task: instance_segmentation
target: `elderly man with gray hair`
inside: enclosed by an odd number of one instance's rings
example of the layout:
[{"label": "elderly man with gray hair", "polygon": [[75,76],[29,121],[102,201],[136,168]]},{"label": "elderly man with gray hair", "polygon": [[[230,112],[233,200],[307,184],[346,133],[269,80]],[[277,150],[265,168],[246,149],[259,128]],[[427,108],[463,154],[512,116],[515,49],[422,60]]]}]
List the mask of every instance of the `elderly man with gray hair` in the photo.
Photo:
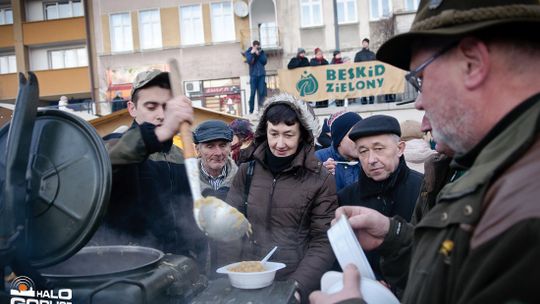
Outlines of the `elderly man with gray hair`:
[{"label": "elderly man with gray hair", "polygon": [[233,179],[238,169],[235,163],[230,156],[231,150],[231,144],[233,137],[233,131],[225,122],[218,120],[209,120],[200,124],[193,132],[193,137],[199,157],[199,164],[201,188],[201,194],[204,196],[214,196],[219,198],[225,200]]},{"label": "elderly man with gray hair", "polygon": [[[416,201],[419,196],[423,175],[407,167],[403,154],[406,144],[400,139],[401,133],[399,122],[393,117],[384,115],[375,115],[358,121],[350,131],[348,137],[354,141],[361,167],[360,174],[357,182],[346,187],[338,192],[338,202],[340,206],[360,206],[373,209],[389,217],[398,216],[409,222],[412,216]],[[379,253],[375,250],[366,253],[377,278],[384,280],[384,276],[379,266]]]}]

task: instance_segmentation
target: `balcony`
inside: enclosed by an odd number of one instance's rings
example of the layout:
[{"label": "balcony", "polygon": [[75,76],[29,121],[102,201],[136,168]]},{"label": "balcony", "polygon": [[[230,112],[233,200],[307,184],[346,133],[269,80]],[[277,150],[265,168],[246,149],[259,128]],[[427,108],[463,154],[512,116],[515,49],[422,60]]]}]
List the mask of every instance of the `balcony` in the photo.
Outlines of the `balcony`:
[{"label": "balcony", "polygon": [[35,45],[74,41],[85,41],[86,38],[85,23],[84,17],[73,17],[75,18],[70,18],[29,22],[23,24],[24,40],[24,45]]},{"label": "balcony", "polygon": [[252,41],[256,40],[260,41],[262,47],[267,54],[277,53],[281,51],[282,49],[280,42],[279,28],[273,23],[262,23],[259,27],[241,31],[241,40],[244,46],[251,46]]},{"label": "balcony", "polygon": [[9,24],[10,25],[0,25],[0,48],[10,48],[14,47],[15,42],[14,39],[13,29],[13,25]]},{"label": "balcony", "polygon": [[90,84],[89,71],[88,67],[80,67],[76,68],[60,69],[50,70],[34,71],[38,79],[40,91],[40,97],[86,93],[90,93]]}]

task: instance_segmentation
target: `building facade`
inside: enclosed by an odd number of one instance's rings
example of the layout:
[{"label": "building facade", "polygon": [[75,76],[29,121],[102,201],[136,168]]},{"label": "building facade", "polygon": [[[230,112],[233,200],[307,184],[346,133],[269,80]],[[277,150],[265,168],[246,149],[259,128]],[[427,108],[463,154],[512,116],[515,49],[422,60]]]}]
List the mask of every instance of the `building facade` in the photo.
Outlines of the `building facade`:
[{"label": "building facade", "polygon": [[32,71],[37,75],[40,87],[40,95],[41,105],[47,105],[58,101],[60,97],[64,95],[73,101],[91,100],[91,70],[89,66],[87,22],[83,0],[65,0],[59,1],[37,0],[0,0],[0,102],[13,103],[17,93],[18,85],[17,72],[23,72]]},{"label": "building facade", "polygon": [[[344,58],[352,61],[355,53],[361,49],[361,40],[367,37],[371,39],[371,49],[375,51],[381,43],[394,34],[409,30],[419,0],[335,0],[338,25],[336,31],[333,0],[165,0],[157,1],[135,0],[65,0],[61,1],[37,0],[0,0],[0,102],[13,102],[17,89],[17,71],[34,71],[38,76],[43,101],[57,101],[62,94],[77,100],[91,99],[101,104],[95,110],[103,116],[111,111],[111,102],[116,95],[128,100],[132,81],[138,72],[151,68],[168,69],[167,62],[170,58],[176,58],[180,64],[185,92],[198,105],[214,110],[240,115],[246,114],[250,89],[248,69],[243,53],[254,40],[259,40],[268,57],[267,76],[268,96],[278,91],[277,69],[284,68],[299,47],[306,49],[308,57],[312,57],[315,48],[321,48],[329,62],[335,49],[340,49]],[[393,106],[381,102],[361,107],[357,111],[386,111]]]},{"label": "building facade", "polygon": [[[93,19],[97,57],[96,71],[100,100],[109,100],[120,94],[125,98],[129,96],[130,83],[139,71],[151,68],[167,69],[167,59],[174,58],[179,61],[185,90],[195,104],[219,111],[240,115],[245,114],[250,91],[248,69],[243,53],[251,44],[252,40],[259,40],[268,57],[267,70],[268,95],[278,91],[277,70],[283,68],[299,47],[306,48],[308,57],[313,56],[313,50],[317,47],[321,48],[329,62],[335,49],[339,48],[345,56],[352,60],[361,47],[361,40],[365,37],[371,37],[373,50],[377,48],[385,39],[399,30],[408,30],[419,0],[337,0],[338,32],[334,24],[333,0],[168,0],[156,1],[134,0],[92,0],[94,15]],[[338,36],[340,45],[336,45],[336,32]]]}]

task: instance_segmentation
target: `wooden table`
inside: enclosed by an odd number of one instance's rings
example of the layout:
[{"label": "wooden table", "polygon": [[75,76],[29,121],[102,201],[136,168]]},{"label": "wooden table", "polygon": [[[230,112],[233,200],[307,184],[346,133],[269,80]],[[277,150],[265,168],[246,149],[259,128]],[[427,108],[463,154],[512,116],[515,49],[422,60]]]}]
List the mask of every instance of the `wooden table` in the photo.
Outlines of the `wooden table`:
[{"label": "wooden table", "polygon": [[274,281],[272,285],[261,289],[239,289],[231,286],[228,278],[222,278],[208,282],[208,287],[201,293],[193,299],[192,304],[204,304],[208,303],[217,304],[228,304],[232,303],[239,304],[259,304],[273,303],[294,304],[298,303],[294,297],[295,290],[293,281]]}]

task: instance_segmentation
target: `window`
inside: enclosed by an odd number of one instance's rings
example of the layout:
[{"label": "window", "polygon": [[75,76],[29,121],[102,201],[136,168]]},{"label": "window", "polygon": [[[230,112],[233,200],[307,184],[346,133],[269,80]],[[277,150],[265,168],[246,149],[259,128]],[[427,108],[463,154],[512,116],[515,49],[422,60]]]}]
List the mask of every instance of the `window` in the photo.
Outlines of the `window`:
[{"label": "window", "polygon": [[322,7],[321,0],[300,0],[301,22],[301,26],[304,27],[319,26],[323,25],[322,20]]},{"label": "window", "polygon": [[16,73],[17,72],[16,63],[16,59],[15,55],[0,55],[0,74]]},{"label": "window", "polygon": [[69,1],[48,2],[44,3],[45,7],[45,16],[47,20],[54,19],[75,17],[79,16],[83,16],[83,9],[82,5],[81,0],[71,0]]},{"label": "window", "polygon": [[419,5],[419,1],[421,0],[405,0],[405,6],[407,11],[416,11]]},{"label": "window", "polygon": [[357,18],[357,7],[356,0],[337,0],[337,8],[338,22],[339,24],[350,23],[354,23],[358,21]]},{"label": "window", "polygon": [[180,7],[180,16],[181,20],[180,24],[181,30],[181,40],[183,45],[204,44],[204,37],[201,5],[191,5],[189,6],[184,6]]},{"label": "window", "polygon": [[10,8],[0,8],[0,25],[7,24],[13,24],[13,18],[12,9]]},{"label": "window", "polygon": [[259,28],[259,32],[260,42],[263,48],[268,47],[277,47],[278,45],[278,29],[275,22],[270,22],[268,23],[262,23]]},{"label": "window", "polygon": [[113,52],[122,52],[129,51],[133,50],[133,44],[131,22],[131,18],[129,13],[119,13],[117,14],[112,14],[110,17],[110,28],[111,48]]},{"label": "window", "polygon": [[235,41],[234,16],[233,18],[232,4],[229,0],[225,2],[211,3],[211,16],[212,34],[212,38],[213,42]]},{"label": "window", "polygon": [[82,47],[84,48],[79,48],[49,51],[50,63],[50,69],[59,69],[76,67],[87,66],[88,64],[86,48]]},{"label": "window", "polygon": [[162,48],[162,38],[160,16],[159,9],[153,10],[147,10],[139,12],[140,35],[141,47],[143,49],[147,49]]},{"label": "window", "polygon": [[391,13],[391,7],[390,0],[370,0],[370,14],[371,20],[376,20],[384,18],[390,17]]}]

